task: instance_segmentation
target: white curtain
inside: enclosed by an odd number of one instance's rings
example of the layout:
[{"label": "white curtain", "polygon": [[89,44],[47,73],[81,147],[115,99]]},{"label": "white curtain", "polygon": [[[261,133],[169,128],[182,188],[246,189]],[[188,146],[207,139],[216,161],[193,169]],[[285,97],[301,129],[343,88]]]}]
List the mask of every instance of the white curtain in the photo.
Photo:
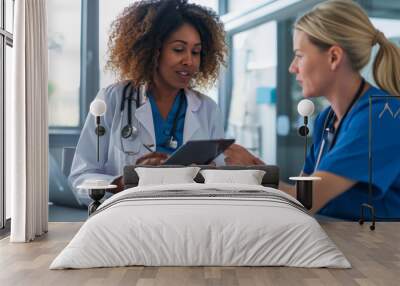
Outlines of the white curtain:
[{"label": "white curtain", "polygon": [[12,96],[9,101],[6,117],[7,122],[6,159],[8,169],[6,177],[7,187],[11,189],[11,233],[10,242],[28,242],[48,231],[48,106],[47,80],[48,76],[47,43],[47,25],[46,0],[17,0],[15,4],[13,61],[14,67],[12,78]]}]

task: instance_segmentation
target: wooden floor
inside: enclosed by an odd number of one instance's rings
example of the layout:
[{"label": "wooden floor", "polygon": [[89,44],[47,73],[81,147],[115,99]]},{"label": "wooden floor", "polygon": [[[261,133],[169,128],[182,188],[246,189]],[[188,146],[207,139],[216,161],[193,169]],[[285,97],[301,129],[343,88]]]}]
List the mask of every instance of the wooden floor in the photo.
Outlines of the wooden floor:
[{"label": "wooden floor", "polygon": [[0,241],[0,286],[35,285],[69,286],[82,285],[165,285],[169,286],[188,285],[283,285],[380,285],[388,286],[393,285],[400,285],[400,223],[378,223],[375,232],[370,231],[367,225],[360,226],[356,223],[346,222],[321,222],[323,227],[332,239],[344,253],[352,264],[353,268],[348,270],[328,269],[311,269],[280,267],[137,267],[109,268],[78,270],[48,270],[49,264],[79,229],[82,223],[50,223],[48,234],[41,238],[29,244],[10,244],[7,238]]}]

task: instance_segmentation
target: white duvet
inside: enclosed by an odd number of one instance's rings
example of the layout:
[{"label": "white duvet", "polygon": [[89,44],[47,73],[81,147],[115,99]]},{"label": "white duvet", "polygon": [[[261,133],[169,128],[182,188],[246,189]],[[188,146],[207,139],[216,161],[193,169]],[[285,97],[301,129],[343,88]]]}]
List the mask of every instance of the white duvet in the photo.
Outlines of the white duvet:
[{"label": "white duvet", "polygon": [[[135,187],[115,195],[107,200],[99,207],[98,211],[87,220],[72,240],[51,264],[49,269],[105,267],[136,265],[157,266],[282,266],[349,268],[350,264],[341,252],[330,239],[314,218],[305,212],[297,201],[279,190],[260,186],[231,184],[194,184]],[[169,197],[153,197],[157,192],[161,195],[176,190],[175,196]],[[260,197],[252,196],[252,191],[263,192]],[[203,194],[203,196],[190,196],[190,193]],[[219,197],[220,192],[229,195]]]}]

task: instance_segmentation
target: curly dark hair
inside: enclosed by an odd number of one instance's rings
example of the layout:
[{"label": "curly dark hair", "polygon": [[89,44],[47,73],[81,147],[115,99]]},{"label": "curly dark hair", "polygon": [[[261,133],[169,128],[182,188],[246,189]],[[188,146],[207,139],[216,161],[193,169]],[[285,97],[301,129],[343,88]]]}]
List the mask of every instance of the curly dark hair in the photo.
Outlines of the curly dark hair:
[{"label": "curly dark hair", "polygon": [[113,23],[111,27],[111,33],[108,44],[109,51],[109,57],[106,67],[116,73],[120,80],[129,80],[136,86],[145,83],[152,83],[163,43],[169,36],[185,23],[192,25],[199,33],[202,46],[200,66],[199,71],[192,80],[191,87],[196,85],[204,87],[212,85],[218,77],[221,65],[225,65],[225,58],[227,50],[225,40],[225,33],[223,25],[214,11],[205,7],[190,3],[184,0],[145,0],[136,2],[124,9],[120,15]]}]

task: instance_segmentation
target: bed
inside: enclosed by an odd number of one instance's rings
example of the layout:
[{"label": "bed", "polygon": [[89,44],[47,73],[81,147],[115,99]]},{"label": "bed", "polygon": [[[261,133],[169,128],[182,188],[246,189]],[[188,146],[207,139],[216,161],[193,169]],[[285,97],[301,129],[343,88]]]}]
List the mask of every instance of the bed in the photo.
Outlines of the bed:
[{"label": "bed", "polygon": [[[278,190],[279,174],[278,168],[274,166],[254,166],[240,169],[260,169],[266,172],[262,179],[262,185],[255,185],[231,183],[203,183],[202,175],[197,175],[194,183],[174,184],[163,184],[147,186],[138,186],[138,175],[133,166],[127,166],[124,172],[126,190],[109,198],[92,214],[72,240],[50,265],[50,269],[112,267],[138,265],[151,266],[276,266],[350,268],[350,264],[343,254],[330,239],[314,218],[310,216],[300,202]],[[234,167],[221,167],[225,169],[239,169]],[[215,168],[207,166],[202,169]]]}]

